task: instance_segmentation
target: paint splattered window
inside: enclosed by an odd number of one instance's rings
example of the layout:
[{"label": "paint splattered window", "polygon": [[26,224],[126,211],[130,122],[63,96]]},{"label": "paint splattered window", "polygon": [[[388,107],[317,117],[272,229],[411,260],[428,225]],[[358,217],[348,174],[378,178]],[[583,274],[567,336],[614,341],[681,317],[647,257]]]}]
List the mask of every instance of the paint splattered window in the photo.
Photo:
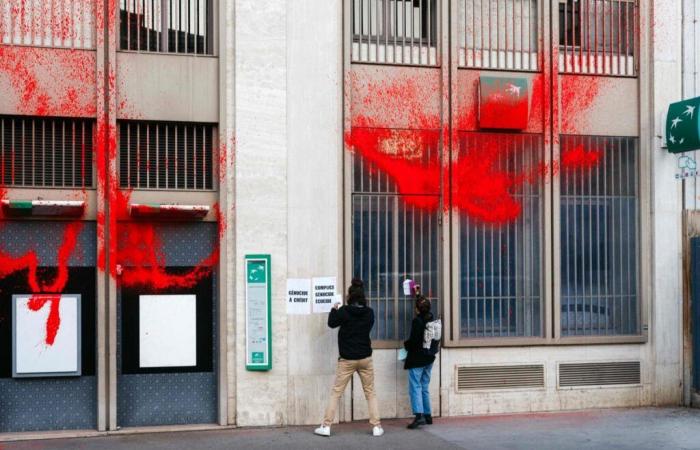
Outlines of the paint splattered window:
[{"label": "paint splattered window", "polygon": [[213,13],[212,0],[120,0],[120,49],[124,50],[181,53],[194,54],[213,54]]},{"label": "paint splattered window", "polygon": [[355,145],[352,158],[352,264],[353,276],[361,277],[365,282],[367,298],[376,315],[376,322],[371,338],[381,341],[400,341],[407,336],[413,316],[413,298],[403,294],[402,284],[405,279],[412,279],[422,286],[423,293],[434,302],[434,312],[441,311],[440,266],[441,223],[440,218],[440,154],[438,133],[401,130],[353,129]]},{"label": "paint splattered window", "polygon": [[352,62],[368,62],[425,65],[439,65],[438,48],[440,32],[439,23],[441,0],[351,0],[352,14]]},{"label": "paint splattered window", "polygon": [[632,76],[636,75],[636,68],[637,0],[560,0],[558,12],[559,68],[560,72]]},{"label": "paint splattered window", "polygon": [[164,122],[149,122],[119,121],[119,178],[121,188],[184,190],[213,190],[214,158],[213,152],[214,126],[206,124],[191,124]]},{"label": "paint splattered window", "polygon": [[543,141],[540,135],[464,133],[459,138],[460,150],[452,170],[452,188],[453,200],[460,209],[458,258],[459,290],[459,338],[543,337],[542,264],[543,215],[542,184]]},{"label": "paint splattered window", "polygon": [[3,44],[37,46],[88,49],[95,48],[95,28],[94,5],[92,1],[79,0],[45,1],[24,1],[6,1],[0,2],[0,40]]},{"label": "paint splattered window", "polygon": [[563,136],[561,140],[561,155],[576,155],[583,151],[595,157],[597,164],[587,164],[584,160],[577,168],[562,171],[560,185],[560,214],[561,258],[560,278],[561,336],[636,335],[640,334],[638,224],[639,211],[638,164],[638,142],[637,138],[613,137]]},{"label": "paint splattered window", "polygon": [[34,187],[84,188],[93,186],[93,122],[89,120],[53,118],[40,118],[15,116],[0,116],[0,186]]},{"label": "paint splattered window", "polygon": [[534,71],[539,70],[538,44],[539,40],[539,15],[537,9],[537,0],[460,0],[458,4],[459,24],[459,67],[466,67]]}]

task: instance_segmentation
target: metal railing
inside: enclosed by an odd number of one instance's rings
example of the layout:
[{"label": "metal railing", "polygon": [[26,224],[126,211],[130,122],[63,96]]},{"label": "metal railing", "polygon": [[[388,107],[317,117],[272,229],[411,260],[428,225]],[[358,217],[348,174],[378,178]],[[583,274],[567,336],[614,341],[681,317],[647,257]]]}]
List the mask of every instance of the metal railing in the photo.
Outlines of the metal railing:
[{"label": "metal railing", "polygon": [[511,70],[535,71],[539,70],[538,44],[539,40],[539,15],[537,9],[537,0],[459,0],[459,67]]},{"label": "metal railing", "polygon": [[13,187],[41,187],[84,188],[93,186],[93,122],[89,120],[75,119],[0,116],[0,185]]},{"label": "metal railing", "polygon": [[214,126],[206,124],[188,124],[176,123],[119,121],[119,178],[121,188],[176,190],[212,190],[214,181],[214,159],[213,150]]},{"label": "metal railing", "polygon": [[[497,224],[489,224],[464,214],[460,215],[459,236],[460,338],[537,337],[542,336],[544,311],[542,300],[541,281],[543,227],[542,222],[542,183],[525,183],[513,188],[511,195],[521,206],[520,216],[515,220]],[[460,138],[460,156],[481,149],[487,139],[496,144],[501,150],[493,165],[493,170],[510,174],[527,173],[537,169],[543,160],[544,149],[542,136],[480,133],[464,133]]]},{"label": "metal railing", "polygon": [[91,49],[95,47],[95,0],[3,0],[0,4],[0,40],[2,44],[68,48]]},{"label": "metal railing", "polygon": [[571,170],[563,170],[560,180],[561,211],[560,216],[561,252],[561,330],[563,336],[598,335],[634,335],[639,333],[638,260],[638,138],[619,137],[561,136],[561,155],[578,148],[600,153],[598,166]]},{"label": "metal railing", "polygon": [[637,0],[560,0],[558,14],[559,36],[559,71],[566,73],[578,73],[629,76],[635,76],[637,72],[637,30],[638,26],[637,11]]},{"label": "metal railing", "polygon": [[200,54],[209,55],[213,54],[213,43],[212,0],[120,0],[120,50]]},{"label": "metal railing", "polygon": [[352,4],[352,44],[351,57],[353,62],[417,65],[439,66],[440,14],[441,0],[351,0]]}]

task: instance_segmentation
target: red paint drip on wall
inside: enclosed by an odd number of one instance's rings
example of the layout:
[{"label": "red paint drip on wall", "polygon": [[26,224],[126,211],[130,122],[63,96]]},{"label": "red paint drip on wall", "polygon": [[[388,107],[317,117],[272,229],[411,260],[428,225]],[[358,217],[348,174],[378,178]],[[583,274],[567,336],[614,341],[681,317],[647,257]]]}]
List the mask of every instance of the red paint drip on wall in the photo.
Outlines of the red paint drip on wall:
[{"label": "red paint drip on wall", "polygon": [[39,261],[35,251],[30,251],[20,257],[13,257],[0,250],[0,279],[16,271],[28,270],[27,278],[29,287],[32,294],[28,306],[33,311],[39,311],[46,303],[50,303],[50,312],[47,320],[45,341],[47,345],[53,345],[56,336],[60,325],[60,317],[59,313],[60,295],[56,294],[63,291],[68,281],[68,266],[70,257],[74,250],[82,227],[82,222],[77,221],[67,224],[62,241],[59,248],[57,258],[57,271],[53,281],[43,280],[39,273]]},{"label": "red paint drip on wall", "polygon": [[33,311],[40,311],[48,302],[50,306],[50,309],[46,324],[46,330],[45,343],[50,346],[55,342],[61,322],[59,310],[60,304],[60,295],[35,295],[30,298],[28,305],[29,309]]}]

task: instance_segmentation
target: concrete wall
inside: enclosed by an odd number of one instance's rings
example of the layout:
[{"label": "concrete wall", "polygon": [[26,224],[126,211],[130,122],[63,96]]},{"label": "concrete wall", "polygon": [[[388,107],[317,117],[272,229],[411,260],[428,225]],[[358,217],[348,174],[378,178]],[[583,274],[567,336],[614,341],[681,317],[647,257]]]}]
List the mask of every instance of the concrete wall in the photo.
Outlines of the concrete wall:
[{"label": "concrete wall", "polygon": [[[642,116],[643,127],[646,119],[650,121],[651,132],[649,136],[651,157],[651,169],[649,176],[652,186],[652,236],[651,272],[653,284],[653,296],[650,314],[650,341],[654,351],[648,357],[654,364],[654,404],[679,404],[681,395],[682,355],[682,287],[681,233],[682,185],[675,181],[676,157],[660,149],[662,141],[655,136],[664,136],[666,110],[669,103],[677,101],[681,98],[681,61],[682,37],[680,28],[682,3],[674,0],[654,1],[652,10],[653,24],[652,31],[653,43],[650,49],[652,110],[649,118]],[[642,29],[649,28],[649,23],[641,22]]]},{"label": "concrete wall", "polygon": [[[235,275],[236,279],[235,302],[235,333],[236,339],[235,380],[236,422],[240,426],[261,425],[281,425],[287,423],[288,373],[288,339],[285,300],[288,249],[287,132],[287,3],[281,2],[246,0],[235,0],[236,24],[235,31],[235,170],[233,174],[235,182]],[[271,255],[273,366],[271,372],[251,372],[245,370],[245,306],[244,255],[266,253]]]},{"label": "concrete wall", "polygon": [[[342,155],[342,29],[341,0],[310,0],[302,2],[287,2],[287,159],[287,277],[292,278],[307,278],[323,276],[335,276],[342,285],[342,214],[343,210]],[[327,314],[305,316],[288,316],[287,321],[288,380],[287,417],[289,423],[302,424],[318,424],[322,416],[334,376],[337,356],[336,332],[326,326]]]}]

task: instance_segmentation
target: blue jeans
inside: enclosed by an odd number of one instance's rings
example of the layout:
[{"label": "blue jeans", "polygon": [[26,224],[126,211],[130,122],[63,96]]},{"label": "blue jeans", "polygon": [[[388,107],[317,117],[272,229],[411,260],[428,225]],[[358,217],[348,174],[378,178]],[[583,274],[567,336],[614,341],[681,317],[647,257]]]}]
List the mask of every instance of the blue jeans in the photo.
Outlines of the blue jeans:
[{"label": "blue jeans", "polygon": [[431,415],[431,411],[429,387],[433,363],[424,367],[408,369],[409,387],[409,393],[413,414],[418,414]]}]

